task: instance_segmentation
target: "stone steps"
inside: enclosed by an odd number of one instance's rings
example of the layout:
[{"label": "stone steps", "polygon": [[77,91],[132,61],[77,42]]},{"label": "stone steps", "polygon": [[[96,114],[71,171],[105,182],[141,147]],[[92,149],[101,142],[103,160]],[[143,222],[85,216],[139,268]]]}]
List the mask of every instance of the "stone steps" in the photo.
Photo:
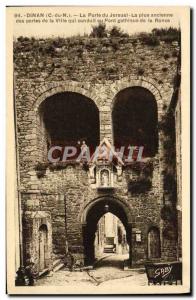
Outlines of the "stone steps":
[{"label": "stone steps", "polygon": [[37,277],[41,277],[49,273],[49,269],[47,268],[39,272],[39,276]]},{"label": "stone steps", "polygon": [[114,249],[104,249],[104,253],[114,253],[113,250]]},{"label": "stone steps", "polygon": [[56,272],[61,269],[65,266],[61,258],[59,258],[53,261],[53,267],[52,268],[53,272]]}]

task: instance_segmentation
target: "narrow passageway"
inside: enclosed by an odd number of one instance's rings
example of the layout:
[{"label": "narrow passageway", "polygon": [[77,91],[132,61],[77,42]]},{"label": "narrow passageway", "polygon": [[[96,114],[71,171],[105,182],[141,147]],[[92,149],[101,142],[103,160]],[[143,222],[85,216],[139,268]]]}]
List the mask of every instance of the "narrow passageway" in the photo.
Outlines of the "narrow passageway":
[{"label": "narrow passageway", "polygon": [[132,276],[132,272],[128,271],[124,271],[124,260],[128,259],[128,254],[123,255],[121,254],[111,254],[103,257],[98,260],[94,265],[94,269],[90,271],[89,270],[89,275],[96,281],[98,285],[106,281],[111,280],[123,278],[127,277]]},{"label": "narrow passageway", "polygon": [[94,266],[94,267],[96,270],[100,270],[104,268],[105,269],[112,269],[123,270],[124,268],[124,260],[128,259],[128,254],[123,255],[119,254],[109,254],[104,256],[98,260],[97,261]]},{"label": "narrow passageway", "polygon": [[100,285],[106,286],[112,284],[124,284],[128,286],[133,285],[138,285],[142,286],[147,285],[147,278],[145,272],[142,270],[130,270],[124,271],[123,266],[124,260],[128,258],[127,254],[123,255],[117,254],[107,254],[102,257],[98,259],[94,265],[93,271],[91,270],[80,272],[71,272],[65,269],[60,270],[51,276],[46,276],[38,280],[35,284],[36,286],[51,285],[55,285],[59,286],[63,285],[66,286],[79,285],[83,284],[86,286],[97,286],[97,289]]}]

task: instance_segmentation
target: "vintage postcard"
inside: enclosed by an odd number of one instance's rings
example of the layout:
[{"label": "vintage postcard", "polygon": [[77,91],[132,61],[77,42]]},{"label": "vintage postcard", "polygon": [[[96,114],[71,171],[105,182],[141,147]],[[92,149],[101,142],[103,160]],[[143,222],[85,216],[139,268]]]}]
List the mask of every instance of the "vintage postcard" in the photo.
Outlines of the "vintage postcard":
[{"label": "vintage postcard", "polygon": [[77,7],[63,6],[25,7],[7,7],[7,200],[7,294],[16,294],[179,294],[190,293],[190,139],[190,7],[146,7],[124,6]]}]

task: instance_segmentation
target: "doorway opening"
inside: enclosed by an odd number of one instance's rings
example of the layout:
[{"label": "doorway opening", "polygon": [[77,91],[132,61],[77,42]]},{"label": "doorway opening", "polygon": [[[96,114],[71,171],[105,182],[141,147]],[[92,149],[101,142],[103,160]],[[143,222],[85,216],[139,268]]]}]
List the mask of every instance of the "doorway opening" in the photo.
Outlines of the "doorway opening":
[{"label": "doorway opening", "polygon": [[158,228],[156,227],[151,227],[148,233],[148,259],[157,259],[161,257],[161,252],[160,237],[160,233]]},{"label": "doorway opening", "polygon": [[92,265],[97,261],[95,260],[108,255],[118,255],[122,260],[122,255],[125,255],[125,259],[129,261],[129,265],[131,265],[131,257],[132,259],[131,250],[131,227],[128,221],[127,215],[123,206],[115,199],[102,199],[95,202],[88,211],[86,218],[86,222],[83,228],[84,251],[85,257],[85,265]]},{"label": "doorway opening", "polygon": [[48,230],[46,225],[44,224],[40,226],[39,231],[39,272],[40,272],[47,268],[48,264]]},{"label": "doorway opening", "polygon": [[118,217],[109,212],[107,212],[102,216],[98,222],[97,227],[95,234],[94,249],[95,247],[95,257],[98,258],[102,257],[109,253],[120,255],[127,254],[129,253],[129,246],[127,242],[126,233],[125,227],[124,226]]}]

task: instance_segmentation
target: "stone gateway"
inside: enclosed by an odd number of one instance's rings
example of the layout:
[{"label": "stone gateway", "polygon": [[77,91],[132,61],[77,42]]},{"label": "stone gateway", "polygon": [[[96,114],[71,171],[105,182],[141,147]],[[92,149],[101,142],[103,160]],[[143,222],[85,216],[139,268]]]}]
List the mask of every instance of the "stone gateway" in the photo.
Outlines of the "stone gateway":
[{"label": "stone gateway", "polygon": [[[129,266],[140,266],[149,261],[160,262],[178,260],[181,256],[181,238],[180,229],[181,223],[179,177],[179,171],[176,166],[176,161],[180,159],[178,143],[180,134],[180,95],[179,91],[180,43],[161,41],[157,44],[150,45],[148,41],[141,37],[124,36],[120,37],[105,36],[101,37],[79,36],[67,38],[51,38],[41,39],[19,37],[14,43],[14,70],[16,133],[17,151],[18,191],[21,204],[22,260],[24,265],[31,259],[40,274],[46,269],[53,270],[57,261],[65,262],[71,257],[81,265],[92,265],[95,259],[94,241],[98,222],[107,211],[118,217],[124,226],[129,250]],[[79,150],[83,142],[93,151],[100,145],[119,149],[123,146],[144,146],[142,160],[123,163],[115,157],[111,162],[100,156],[96,161],[78,161],[74,159],[52,163],[48,161],[48,152],[52,146],[77,146]]]}]

